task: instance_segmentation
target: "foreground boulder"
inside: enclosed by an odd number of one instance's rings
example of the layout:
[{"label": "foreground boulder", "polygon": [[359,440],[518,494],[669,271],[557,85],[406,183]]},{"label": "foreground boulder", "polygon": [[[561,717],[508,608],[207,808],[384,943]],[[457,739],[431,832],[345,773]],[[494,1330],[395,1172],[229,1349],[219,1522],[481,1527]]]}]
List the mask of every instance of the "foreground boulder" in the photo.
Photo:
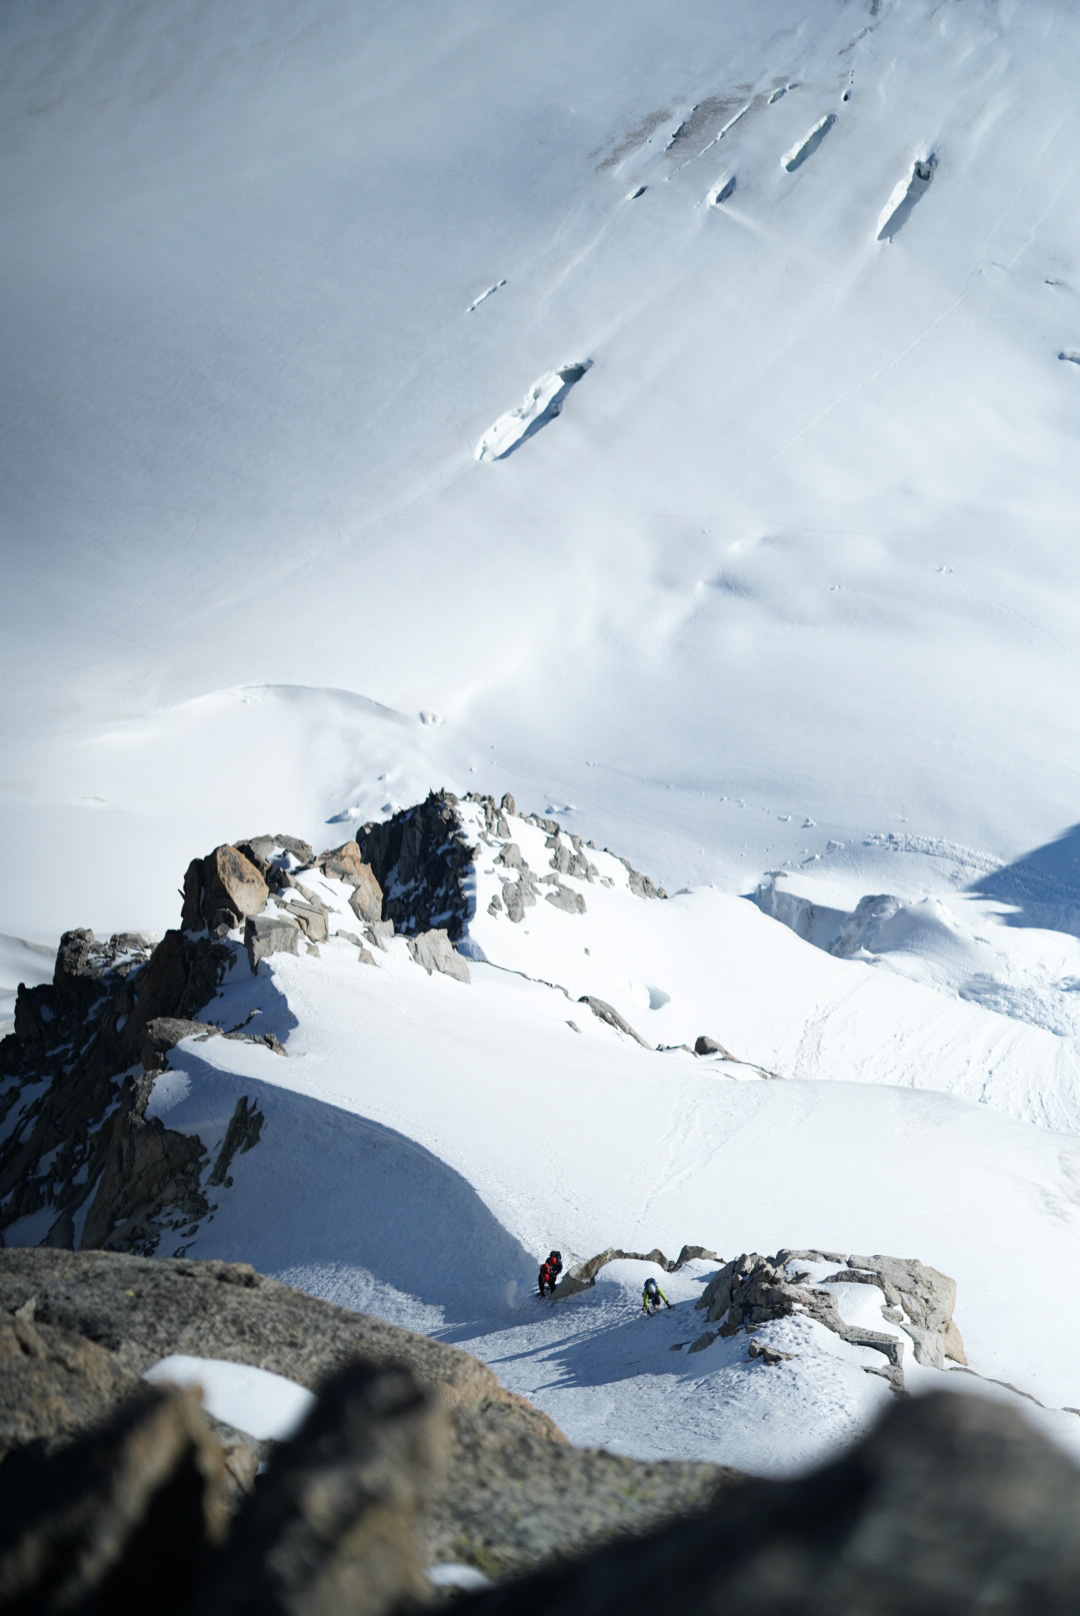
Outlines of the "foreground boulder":
[{"label": "foreground boulder", "polygon": [[50,1444],[91,1428],[140,1388],[140,1379],[111,1352],[89,1337],[36,1317],[36,1300],[33,1294],[13,1310],[0,1312],[0,1461],[11,1451],[33,1442]]},{"label": "foreground boulder", "polygon": [[783,1482],[752,1481],[734,1490],[701,1515],[458,1603],[466,1616],[623,1616],[631,1608],[666,1607],[693,1616],[958,1616],[993,1611],[999,1616],[1071,1616],[1080,1606],[1080,1471],[1010,1407],[958,1394],[943,1393],[894,1403],[875,1431],[837,1461],[805,1478]]},{"label": "foreground boulder", "polygon": [[[392,1616],[425,1599],[424,1569],[435,1561],[464,1559],[497,1575],[548,1565],[457,1603],[470,1616],[623,1616],[627,1609],[657,1604],[696,1616],[943,1616],[1065,1616],[1080,1607],[1080,1471],[1010,1406],[950,1392],[896,1402],[874,1432],[834,1462],[794,1482],[705,1477],[712,1467],[645,1465],[569,1448],[544,1418],[502,1390],[489,1371],[457,1350],[288,1291],[238,1265],[148,1262],[100,1253],[0,1252],[0,1313],[34,1285],[14,1317],[37,1328],[40,1342],[13,1333],[42,1357],[44,1375],[61,1373],[71,1322],[103,1335],[84,1360],[103,1398],[121,1397],[90,1430],[81,1405],[66,1435],[14,1443],[0,1465],[0,1612],[149,1611],[169,1616]],[[352,1355],[323,1381],[317,1403],[295,1436],[265,1450],[265,1471],[230,1513],[226,1452],[191,1393],[128,1382],[110,1389],[99,1375],[101,1357],[138,1364],[174,1334],[181,1317],[179,1346],[296,1369],[331,1362],[347,1341],[376,1348],[366,1360]],[[673,1495],[670,1476],[694,1470],[702,1484]],[[405,1359],[380,1357],[387,1346],[404,1348]],[[66,1323],[30,1320],[38,1310]]]},{"label": "foreground boulder", "polygon": [[378,1368],[357,1362],[329,1381],[299,1433],[276,1450],[264,1482],[243,1504],[225,1549],[215,1557],[192,1605],[193,1616],[285,1616],[285,1612],[343,1612],[375,1616],[426,1593],[421,1523],[442,1476],[452,1432],[443,1405],[404,1368]]},{"label": "foreground boulder", "polygon": [[207,1427],[194,1394],[141,1386],[103,1425],[55,1454],[33,1446],[8,1455],[0,1469],[0,1610],[42,1613],[151,1610],[163,1616],[186,1609],[205,1571],[211,1551],[226,1535],[222,1451]]}]

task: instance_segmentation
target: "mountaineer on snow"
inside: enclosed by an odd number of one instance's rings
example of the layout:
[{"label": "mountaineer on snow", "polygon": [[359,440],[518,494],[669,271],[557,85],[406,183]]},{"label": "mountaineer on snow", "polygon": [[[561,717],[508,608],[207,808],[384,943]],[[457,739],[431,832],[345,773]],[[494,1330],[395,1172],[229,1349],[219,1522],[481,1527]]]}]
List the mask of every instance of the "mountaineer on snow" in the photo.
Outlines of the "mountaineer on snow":
[{"label": "mountaineer on snow", "polygon": [[643,1302],[642,1311],[648,1314],[659,1312],[661,1301],[670,1309],[672,1305],[660,1288],[654,1277],[650,1276],[645,1282],[643,1289]]}]

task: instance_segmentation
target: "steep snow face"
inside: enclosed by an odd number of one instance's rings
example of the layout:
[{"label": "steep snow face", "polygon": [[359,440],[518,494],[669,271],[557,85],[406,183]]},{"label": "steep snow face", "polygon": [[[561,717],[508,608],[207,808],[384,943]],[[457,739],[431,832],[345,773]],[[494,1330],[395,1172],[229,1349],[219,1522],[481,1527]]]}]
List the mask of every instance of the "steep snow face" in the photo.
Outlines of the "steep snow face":
[{"label": "steep snow face", "polygon": [[[27,855],[7,880],[8,930],[45,939],[71,921],[38,875],[56,838],[75,836],[93,870],[78,917],[106,927],[129,861],[170,869],[247,818],[251,758],[259,759],[263,812],[303,834],[379,792],[379,776],[416,764],[422,784],[507,786],[539,806],[575,804],[593,831],[643,861],[648,836],[661,838],[658,875],[746,889],[768,865],[895,828],[1011,859],[1075,819],[1077,584],[1071,538],[1080,478],[1078,336],[1077,12],[1053,3],[731,0],[661,11],[644,0],[586,14],[568,2],[375,7],[285,0],[253,12],[192,0],[83,8],[5,7],[0,23],[2,369],[9,406],[0,455],[5,541],[0,627],[5,822]],[[549,427],[514,415],[515,453],[476,461],[476,446],[556,365],[589,357],[594,366]],[[392,709],[349,754],[335,690]],[[116,921],[161,929],[170,895],[164,880]],[[268,746],[242,686],[255,687],[284,725]]]}]

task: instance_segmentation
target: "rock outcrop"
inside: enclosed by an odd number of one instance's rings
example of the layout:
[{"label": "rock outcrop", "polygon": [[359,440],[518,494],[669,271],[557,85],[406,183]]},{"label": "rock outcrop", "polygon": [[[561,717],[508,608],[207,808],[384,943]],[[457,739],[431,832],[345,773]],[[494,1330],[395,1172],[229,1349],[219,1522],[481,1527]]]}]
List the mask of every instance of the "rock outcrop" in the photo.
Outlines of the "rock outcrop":
[{"label": "rock outcrop", "polygon": [[270,889],[259,868],[236,847],[225,843],[204,858],[191,861],[184,878],[182,924],[185,930],[196,931],[207,929],[212,935],[222,936],[248,917],[257,915],[267,900]]},{"label": "rock outcrop", "polygon": [[265,1119],[254,1103],[245,1096],[240,1096],[228,1126],[216,1160],[207,1180],[208,1186],[231,1185],[229,1170],[235,1155],[245,1153],[254,1147],[259,1141]]},{"label": "rock outcrop", "polygon": [[[413,958],[426,970],[469,982],[469,966],[456,947],[470,919],[473,856],[456,797],[443,790],[317,857],[308,842],[282,833],[244,838],[191,861],[184,879],[182,928],[168,931],[157,946],[131,933],[100,941],[87,929],[67,932],[60,943],[52,984],[18,989],[13,1034],[0,1044],[0,1231],[24,1218],[52,1211],[51,1220],[31,1236],[53,1246],[106,1246],[150,1254],[165,1231],[187,1230],[210,1211],[200,1186],[208,1161],[202,1142],[147,1115],[151,1076],[167,1069],[170,1051],[182,1038],[244,1037],[242,1029],[227,1031],[205,1013],[238,955],[236,928],[241,925],[250,972],[278,952],[315,954],[330,936],[334,911],[326,887],[302,876],[312,870],[352,888],[349,903],[364,933],[336,932],[355,941],[360,962],[370,966],[396,930],[406,936]],[[491,900],[516,923],[542,898],[567,915],[582,914],[586,898],[561,877],[592,883],[599,879],[586,844],[551,819],[529,814],[526,821],[544,833],[549,871],[531,871],[510,834],[513,799],[471,796],[484,815],[479,838],[505,875],[501,896]],[[612,1006],[590,995],[581,1001],[615,1029],[651,1048]],[[664,894],[624,860],[630,890],[646,898]],[[262,1041],[283,1053],[275,1037]]]},{"label": "rock outcrop", "polygon": [[154,949],[143,939],[121,934],[101,944],[86,930],[65,934],[58,952],[53,984],[19,992],[15,1032],[0,1045],[0,1070],[9,1132],[0,1153],[0,1228],[51,1206],[56,1214],[47,1238],[53,1243],[71,1244],[78,1210],[88,1206],[82,1243],[103,1244],[114,1238],[143,1249],[155,1239],[152,1226],[163,1218],[179,1225],[205,1210],[192,1169],[203,1151],[199,1142],[145,1118],[150,1085],[136,1067],[158,1070],[178,1037],[217,1031],[194,1017],[213,998],[233,956],[228,946],[209,938],[171,930]]},{"label": "rock outcrop", "polygon": [[[843,1284],[867,1284],[882,1292],[882,1319],[901,1328],[911,1339],[916,1362],[941,1370],[947,1358],[966,1365],[962,1339],[952,1315],[957,1293],[954,1280],[914,1259],[860,1256],[818,1251],[783,1249],[771,1258],[748,1252],[725,1264],[712,1279],[697,1305],[718,1328],[699,1337],[690,1350],[701,1350],[719,1336],[729,1336],[796,1313],[812,1317],[849,1343],[874,1349],[887,1358],[888,1368],[881,1370],[896,1392],[904,1391],[901,1345],[895,1334],[852,1326],[842,1320],[833,1292],[822,1287]],[[812,1282],[806,1264],[842,1267]]]},{"label": "rock outcrop", "polygon": [[370,866],[382,892],[381,919],[392,921],[396,931],[409,935],[444,928],[454,944],[463,936],[469,916],[468,880],[473,856],[456,811],[458,799],[449,791],[431,792],[424,802],[398,812],[386,821],[365,824],[358,830],[356,839],[364,862]]},{"label": "rock outcrop", "polygon": [[615,1248],[609,1248],[578,1265],[561,1277],[554,1292],[556,1298],[572,1295],[593,1287],[598,1273],[611,1262],[622,1260],[640,1261],[655,1264],[668,1273],[676,1272],[688,1262],[695,1260],[719,1260],[716,1253],[701,1246],[683,1245],[676,1259],[668,1259],[659,1248],[643,1253]]}]

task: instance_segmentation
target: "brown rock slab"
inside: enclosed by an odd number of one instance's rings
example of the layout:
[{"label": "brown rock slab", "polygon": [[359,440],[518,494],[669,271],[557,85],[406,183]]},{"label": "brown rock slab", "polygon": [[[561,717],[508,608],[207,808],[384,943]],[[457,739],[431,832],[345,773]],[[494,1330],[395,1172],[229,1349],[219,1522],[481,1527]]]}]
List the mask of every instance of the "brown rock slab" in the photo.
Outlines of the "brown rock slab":
[{"label": "brown rock slab", "polygon": [[184,881],[182,923],[185,929],[196,930],[205,925],[212,932],[228,929],[261,910],[269,895],[269,888],[258,867],[234,846],[223,844],[206,857],[189,864]]},{"label": "brown rock slab", "polygon": [[141,1381],[108,1350],[82,1335],[35,1318],[36,1300],[32,1295],[13,1312],[0,1312],[0,1453],[33,1442],[68,1437],[105,1419],[121,1399],[139,1390]]}]

